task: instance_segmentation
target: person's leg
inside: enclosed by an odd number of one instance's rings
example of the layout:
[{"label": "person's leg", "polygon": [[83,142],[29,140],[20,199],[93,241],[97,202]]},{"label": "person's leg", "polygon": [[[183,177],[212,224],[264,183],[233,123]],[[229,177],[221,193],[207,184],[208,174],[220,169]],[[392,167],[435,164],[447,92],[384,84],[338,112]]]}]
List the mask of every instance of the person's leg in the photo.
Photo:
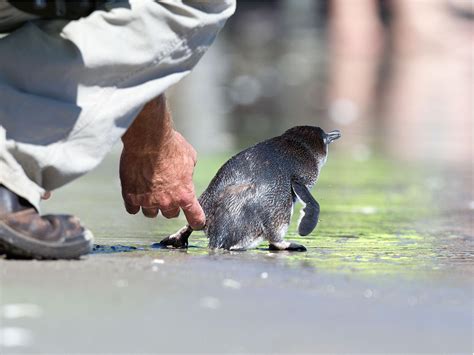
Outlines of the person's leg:
[{"label": "person's leg", "polygon": [[210,45],[227,18],[234,12],[234,0],[206,2],[198,1],[175,2],[136,0],[113,4],[114,8],[95,12],[86,18],[71,22],[38,20],[27,24],[0,40],[0,124],[6,131],[6,140],[0,141],[0,184],[22,197],[38,210],[41,193],[58,188],[94,168],[126,130],[145,103],[158,96],[189,72]]},{"label": "person's leg", "polygon": [[145,103],[158,96],[189,72],[213,41],[218,31],[234,10],[233,1],[214,1],[205,6],[202,1],[188,1],[184,3],[138,0],[130,2],[130,9],[115,3],[116,8],[107,11],[97,11],[86,18],[68,23],[60,21],[37,21],[27,24],[0,41],[0,122],[7,132],[6,148],[24,170],[29,179],[39,186],[34,194],[26,187],[19,189],[11,174],[1,174],[0,182],[28,200],[37,208],[42,189],[53,190],[94,168],[126,130]]}]

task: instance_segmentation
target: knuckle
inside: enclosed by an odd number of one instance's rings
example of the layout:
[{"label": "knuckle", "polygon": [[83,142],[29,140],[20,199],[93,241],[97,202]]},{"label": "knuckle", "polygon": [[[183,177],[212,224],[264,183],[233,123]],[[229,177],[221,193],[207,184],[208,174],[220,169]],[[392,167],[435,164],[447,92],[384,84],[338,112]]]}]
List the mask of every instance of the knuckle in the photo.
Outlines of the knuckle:
[{"label": "knuckle", "polygon": [[174,209],[175,207],[172,201],[168,199],[164,200],[161,200],[159,204],[159,206],[160,210],[164,211],[168,211]]}]

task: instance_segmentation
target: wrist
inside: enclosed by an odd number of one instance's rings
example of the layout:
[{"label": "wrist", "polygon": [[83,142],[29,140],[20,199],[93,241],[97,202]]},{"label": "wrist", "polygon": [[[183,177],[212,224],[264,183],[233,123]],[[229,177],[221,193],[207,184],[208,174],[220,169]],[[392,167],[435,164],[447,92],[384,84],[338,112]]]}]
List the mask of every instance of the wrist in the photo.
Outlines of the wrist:
[{"label": "wrist", "polygon": [[121,138],[124,145],[124,149],[143,153],[156,151],[167,145],[172,139],[175,132],[173,126],[171,114],[168,108],[164,94],[147,103],[143,108],[132,124]]}]

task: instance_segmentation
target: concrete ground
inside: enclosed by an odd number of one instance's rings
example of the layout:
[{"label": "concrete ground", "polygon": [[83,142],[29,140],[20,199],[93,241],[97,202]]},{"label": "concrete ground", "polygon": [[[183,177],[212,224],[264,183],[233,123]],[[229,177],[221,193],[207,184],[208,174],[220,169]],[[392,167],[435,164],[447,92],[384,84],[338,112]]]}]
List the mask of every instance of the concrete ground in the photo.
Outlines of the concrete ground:
[{"label": "concrete ground", "polygon": [[[452,281],[448,274],[443,281],[427,276],[422,280],[363,278],[322,273],[304,266],[287,266],[280,256],[253,257],[245,254],[224,254],[193,256],[183,252],[156,252],[107,255],[94,255],[81,262],[2,262],[3,346],[2,353],[110,353],[211,352],[314,353],[318,352],[397,353],[472,353],[472,289],[462,282]],[[4,337],[15,328],[18,334]]]},{"label": "concrete ground", "polygon": [[[243,252],[212,252],[205,248],[205,240],[201,234],[191,239],[191,248],[187,251],[150,249],[149,245],[180,226],[184,220],[166,222],[125,215],[121,206],[115,159],[112,155],[98,170],[55,194],[45,206],[46,211],[66,211],[79,215],[96,234],[97,252],[78,261],[24,261],[0,259],[0,353],[124,353],[314,353],[325,352],[376,353],[473,353],[473,293],[472,282],[473,248],[469,213],[460,223],[465,226],[463,234],[460,230],[435,234],[443,243],[434,244],[431,234],[413,236],[412,232],[390,238],[384,224],[380,224],[376,240],[366,233],[369,244],[361,244],[365,235],[349,235],[340,231],[329,234],[324,224],[332,215],[321,216],[320,234],[301,241],[309,247],[304,254],[270,253],[263,244],[259,250]],[[137,248],[127,252],[114,252],[113,245]],[[362,211],[370,216],[372,210],[366,209]]]}]

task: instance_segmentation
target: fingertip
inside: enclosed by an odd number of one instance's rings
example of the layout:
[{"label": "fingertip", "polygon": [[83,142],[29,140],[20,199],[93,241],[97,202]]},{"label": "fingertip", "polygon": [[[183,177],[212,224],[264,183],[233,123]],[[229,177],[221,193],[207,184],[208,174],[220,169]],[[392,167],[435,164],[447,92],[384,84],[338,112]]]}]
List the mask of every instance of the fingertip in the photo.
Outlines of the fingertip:
[{"label": "fingertip", "polygon": [[205,225],[205,219],[204,219],[200,221],[192,224],[191,222],[190,225],[191,226],[193,230],[200,230],[204,229]]},{"label": "fingertip", "polygon": [[204,228],[205,227],[206,219],[205,214],[202,208],[197,200],[195,199],[193,203],[188,207],[183,207],[183,210],[185,214],[187,220],[190,226],[195,230],[199,230]]},{"label": "fingertip", "polygon": [[154,218],[158,215],[159,209],[157,208],[146,208],[142,207],[142,212],[145,217],[150,218]]},{"label": "fingertip", "polygon": [[173,209],[165,211],[161,210],[162,215],[166,218],[169,219],[178,217],[180,213],[180,209],[178,208],[174,208],[176,209]]},{"label": "fingertip", "polygon": [[134,215],[138,213],[140,209],[140,206],[133,205],[126,202],[125,203],[125,208],[128,213]]}]

